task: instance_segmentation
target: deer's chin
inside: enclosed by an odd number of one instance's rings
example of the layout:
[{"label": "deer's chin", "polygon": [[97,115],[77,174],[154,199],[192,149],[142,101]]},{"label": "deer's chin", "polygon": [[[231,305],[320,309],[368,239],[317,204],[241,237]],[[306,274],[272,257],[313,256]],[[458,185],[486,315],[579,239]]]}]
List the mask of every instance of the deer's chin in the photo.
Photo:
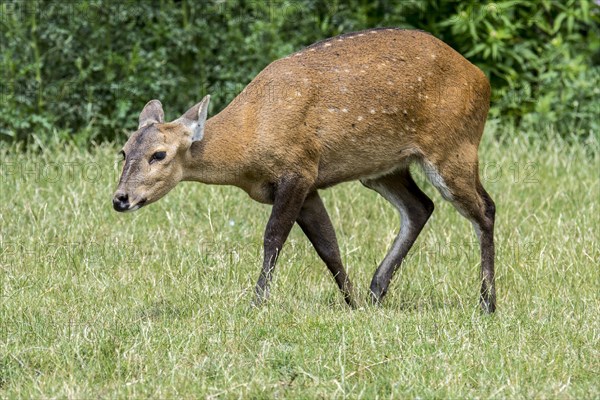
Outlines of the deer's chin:
[{"label": "deer's chin", "polygon": [[146,198],[142,198],[142,199],[134,204],[130,205],[131,206],[127,209],[123,211],[125,212],[131,212],[135,211],[139,209],[145,205],[149,203],[148,202]]}]

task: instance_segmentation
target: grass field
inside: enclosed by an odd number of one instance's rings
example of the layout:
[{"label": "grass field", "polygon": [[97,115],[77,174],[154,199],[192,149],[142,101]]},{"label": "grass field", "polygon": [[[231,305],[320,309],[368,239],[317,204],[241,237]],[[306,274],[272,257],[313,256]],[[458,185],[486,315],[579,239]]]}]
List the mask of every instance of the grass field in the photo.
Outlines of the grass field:
[{"label": "grass field", "polygon": [[[102,145],[89,152],[64,146],[38,154],[1,150],[0,243],[0,398],[326,398],[600,398],[600,307],[599,184],[600,158],[597,138],[573,146],[557,139],[537,142],[524,133],[500,144],[492,138],[502,132],[491,123],[481,149],[483,183],[496,202],[498,313],[486,317],[478,311],[478,247],[472,227],[418,174],[418,182],[436,203],[436,210],[395,279],[383,307],[365,306],[355,312],[346,308],[331,276],[296,226],[278,263],[269,304],[254,311],[249,306],[261,259],[261,238],[270,208],[253,202],[239,189],[183,183],[161,201],[135,213],[119,214],[112,210],[111,197],[119,175],[118,145]],[[347,183],[321,193],[337,230],[342,256],[361,296],[364,300],[372,274],[400,226],[397,214],[382,198],[357,183]]]}]

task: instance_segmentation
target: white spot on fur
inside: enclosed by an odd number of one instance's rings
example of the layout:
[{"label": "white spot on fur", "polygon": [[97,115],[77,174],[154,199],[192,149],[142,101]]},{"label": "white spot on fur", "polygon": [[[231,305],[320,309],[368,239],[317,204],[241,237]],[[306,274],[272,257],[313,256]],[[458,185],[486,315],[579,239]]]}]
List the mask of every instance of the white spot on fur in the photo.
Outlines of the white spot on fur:
[{"label": "white spot on fur", "polygon": [[344,72],[348,73],[351,71],[348,69],[344,69]]},{"label": "white spot on fur", "polygon": [[376,112],[376,110],[374,109],[370,109],[370,113],[373,114],[377,113]]},{"label": "white spot on fur", "polygon": [[422,81],[422,77],[419,76],[417,79],[420,83]]},{"label": "white spot on fur", "polygon": [[358,34],[359,37],[364,36],[364,35],[365,34],[362,33]]},{"label": "white spot on fur", "polygon": [[431,58],[435,60],[436,59],[436,55],[435,54],[431,54]]},{"label": "white spot on fur", "polygon": [[407,111],[405,108],[403,111],[404,116],[405,115],[407,115]]},{"label": "white spot on fur", "polygon": [[362,116],[358,116],[357,119],[358,121],[362,121],[363,119],[363,117]]},{"label": "white spot on fur", "polygon": [[336,111],[336,109],[334,108],[328,108],[328,111],[331,113],[335,113]]},{"label": "white spot on fur", "polygon": [[344,40],[342,39],[337,39],[338,42],[342,42]]},{"label": "white spot on fur", "polygon": [[312,52],[317,51],[315,50],[317,49],[313,48],[308,51]]},{"label": "white spot on fur", "polygon": [[348,109],[344,108],[343,107],[342,112],[347,113],[348,111]]},{"label": "white spot on fur", "polygon": [[366,71],[362,69],[361,68],[360,73],[365,73]]},{"label": "white spot on fur", "polygon": [[325,42],[324,47],[330,47],[331,45],[331,43],[326,43]]},{"label": "white spot on fur", "polygon": [[393,82],[389,80],[387,82],[388,85],[393,85]]}]

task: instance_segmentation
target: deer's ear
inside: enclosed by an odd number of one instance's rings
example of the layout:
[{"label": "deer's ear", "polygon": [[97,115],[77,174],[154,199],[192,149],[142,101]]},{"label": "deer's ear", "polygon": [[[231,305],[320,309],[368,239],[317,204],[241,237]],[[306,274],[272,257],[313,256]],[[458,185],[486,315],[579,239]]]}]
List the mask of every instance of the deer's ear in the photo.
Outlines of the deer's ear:
[{"label": "deer's ear", "polygon": [[139,129],[152,123],[164,123],[164,113],[161,102],[155,99],[148,102],[145,106],[140,114],[139,118],[139,122],[138,129]]},{"label": "deer's ear", "polygon": [[185,126],[190,133],[192,143],[201,140],[204,135],[204,128],[206,120],[207,120],[208,106],[210,102],[210,95],[207,95],[198,103],[191,108],[178,119],[177,121]]}]

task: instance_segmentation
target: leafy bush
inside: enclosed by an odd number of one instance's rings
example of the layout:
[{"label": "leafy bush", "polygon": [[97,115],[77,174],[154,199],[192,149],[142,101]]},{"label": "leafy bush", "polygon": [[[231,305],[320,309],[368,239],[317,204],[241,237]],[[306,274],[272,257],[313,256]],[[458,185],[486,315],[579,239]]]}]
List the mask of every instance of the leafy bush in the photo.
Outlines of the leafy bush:
[{"label": "leafy bush", "polygon": [[474,1],[461,3],[454,15],[439,25],[450,28],[452,42],[490,76],[495,93],[492,115],[512,122],[518,125],[525,124],[527,128],[541,128],[548,125],[555,125],[557,129],[565,134],[587,134],[591,131],[598,132],[600,82],[599,55],[600,46],[598,26],[600,10],[592,1],[568,0],[564,2],[545,1],[513,0],[484,4]]},{"label": "leafy bush", "polygon": [[160,98],[165,105],[168,119],[174,117],[207,93],[213,94],[213,112],[220,110],[268,63],[318,40],[344,32],[379,26],[394,26],[424,29],[439,37],[467,56],[490,76],[494,90],[492,115],[517,126],[553,124],[564,134],[598,132],[598,94],[599,7],[589,0],[559,2],[501,1],[483,4],[477,1],[416,0],[392,3],[385,1],[287,1],[273,2],[251,1],[203,2],[166,0],[152,1],[83,0],[76,2],[18,0],[0,3],[0,139],[14,141],[47,140],[51,137],[83,144],[96,140],[110,140],[134,128],[137,114],[150,98]]}]

